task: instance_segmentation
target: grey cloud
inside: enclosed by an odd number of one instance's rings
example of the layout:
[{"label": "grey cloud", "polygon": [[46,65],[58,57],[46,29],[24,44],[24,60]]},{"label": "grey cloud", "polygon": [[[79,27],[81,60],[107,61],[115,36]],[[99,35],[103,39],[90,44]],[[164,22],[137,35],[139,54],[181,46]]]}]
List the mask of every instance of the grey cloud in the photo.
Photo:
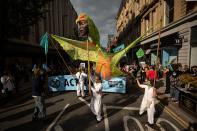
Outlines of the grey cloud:
[{"label": "grey cloud", "polygon": [[114,34],[116,33],[115,22],[115,18],[117,14],[121,1],[122,0],[71,0],[72,3],[74,7],[78,14],[82,12],[84,12],[88,14],[93,20],[97,26],[99,30],[101,38],[101,42],[107,43],[107,34]]}]

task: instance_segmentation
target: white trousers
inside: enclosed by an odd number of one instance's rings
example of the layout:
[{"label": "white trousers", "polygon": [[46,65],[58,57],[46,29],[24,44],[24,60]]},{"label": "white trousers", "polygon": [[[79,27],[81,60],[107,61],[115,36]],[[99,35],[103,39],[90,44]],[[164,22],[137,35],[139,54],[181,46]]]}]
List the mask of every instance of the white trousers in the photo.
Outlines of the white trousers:
[{"label": "white trousers", "polygon": [[153,101],[149,108],[147,108],[147,110],[148,120],[149,124],[154,124],[154,116],[155,110],[154,103]]},{"label": "white trousers", "polygon": [[92,111],[96,116],[97,121],[101,121],[102,119],[101,113],[102,111],[102,100],[101,95],[96,94],[98,95],[96,96],[95,97],[93,93],[93,96],[91,100],[90,107],[90,108]]},{"label": "white trousers", "polygon": [[80,82],[77,86],[77,96],[81,96],[84,97],[85,96],[84,89],[84,82]]}]

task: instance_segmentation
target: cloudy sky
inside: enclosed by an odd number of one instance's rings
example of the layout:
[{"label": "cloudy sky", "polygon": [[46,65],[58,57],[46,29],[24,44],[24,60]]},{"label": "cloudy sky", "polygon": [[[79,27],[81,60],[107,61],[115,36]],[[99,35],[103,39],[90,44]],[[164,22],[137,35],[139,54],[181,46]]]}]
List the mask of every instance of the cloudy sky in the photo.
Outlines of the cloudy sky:
[{"label": "cloudy sky", "polygon": [[102,45],[106,47],[107,39],[107,35],[110,34],[116,34],[116,30],[115,25],[116,20],[115,18],[118,12],[119,7],[121,2],[121,0],[71,0],[71,2],[73,5],[78,14],[82,12],[86,13],[92,18],[96,25],[99,30],[100,34],[101,40]]}]

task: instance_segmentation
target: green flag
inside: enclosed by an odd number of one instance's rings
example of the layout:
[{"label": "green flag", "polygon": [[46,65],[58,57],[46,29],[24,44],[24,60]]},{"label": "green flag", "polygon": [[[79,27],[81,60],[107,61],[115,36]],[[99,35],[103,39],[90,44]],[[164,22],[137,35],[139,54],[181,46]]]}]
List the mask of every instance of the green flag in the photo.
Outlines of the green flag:
[{"label": "green flag", "polygon": [[45,55],[47,55],[48,51],[48,33],[46,32],[42,37],[40,42],[40,46],[44,48],[45,50]]},{"label": "green flag", "polygon": [[144,56],[144,52],[141,48],[136,52],[137,58],[140,58]]}]

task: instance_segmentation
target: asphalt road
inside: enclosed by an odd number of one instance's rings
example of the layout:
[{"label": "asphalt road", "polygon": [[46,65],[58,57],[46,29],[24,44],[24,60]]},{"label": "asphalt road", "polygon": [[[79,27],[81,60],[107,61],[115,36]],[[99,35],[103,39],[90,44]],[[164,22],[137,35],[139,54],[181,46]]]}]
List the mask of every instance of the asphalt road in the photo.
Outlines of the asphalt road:
[{"label": "asphalt road", "polygon": [[[10,131],[74,131],[138,131],[153,130],[146,126],[147,120],[147,115],[146,113],[141,116],[138,115],[140,105],[142,97],[142,92],[135,87],[131,87],[129,91],[129,95],[127,94],[104,93],[103,100],[103,118],[102,122],[98,123],[96,122],[96,118],[91,111],[88,105],[90,101],[91,97],[89,96],[83,99],[81,98],[77,98],[75,92],[53,93],[46,97],[47,116],[46,120],[32,121],[32,116],[34,104],[33,100],[31,97],[31,88],[26,84],[25,88],[21,89],[19,95],[16,95],[14,99],[10,101],[3,104],[3,106],[1,101],[0,116],[0,130],[3,131],[5,130]],[[154,130],[171,131],[183,130],[183,128],[177,119],[168,114],[160,105],[161,104],[158,100],[156,107],[155,121],[157,126],[154,127]]]}]

